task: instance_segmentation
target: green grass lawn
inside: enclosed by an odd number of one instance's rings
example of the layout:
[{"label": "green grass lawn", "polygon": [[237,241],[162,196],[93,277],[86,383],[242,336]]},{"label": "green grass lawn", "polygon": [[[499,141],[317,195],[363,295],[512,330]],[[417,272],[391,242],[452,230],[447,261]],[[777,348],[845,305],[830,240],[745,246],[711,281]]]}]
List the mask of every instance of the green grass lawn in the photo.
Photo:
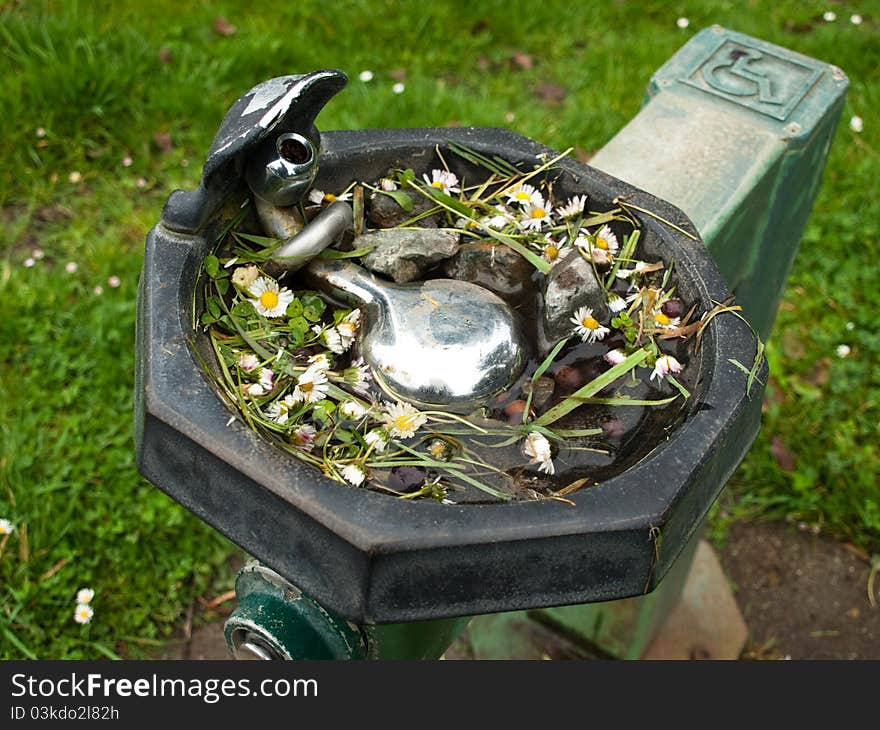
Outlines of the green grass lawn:
[{"label": "green grass lawn", "polygon": [[[199,599],[229,589],[233,577],[224,566],[236,548],[138,476],[133,462],[132,409],[135,305],[143,242],[171,189],[196,185],[205,153],[228,104],[254,84],[272,76],[336,66],[353,80],[317,120],[320,129],[461,125],[506,126],[555,148],[599,149],[638,110],[650,74],[700,29],[715,22],[837,65],[850,74],[851,90],[819,194],[767,349],[772,372],[761,435],[731,483],[713,525],[746,515],[800,520],[872,553],[880,551],[880,501],[877,484],[880,407],[878,273],[880,141],[880,4],[825,2],[519,2],[285,2],[251,4],[118,1],[114,2],[0,2],[0,101],[4,110],[0,152],[0,516],[16,526],[0,543],[0,658],[82,658],[141,655],[169,636]],[[73,621],[76,591],[94,587],[94,619],[83,627]],[[853,114],[864,118],[864,131],[856,134],[847,125]],[[534,93],[539,87],[565,96],[559,102]],[[357,79],[366,68],[375,74],[368,84]],[[837,11],[835,23],[821,19],[828,9]],[[403,80],[406,90],[395,95],[391,84]],[[691,20],[684,30],[675,25],[681,15]]]}]

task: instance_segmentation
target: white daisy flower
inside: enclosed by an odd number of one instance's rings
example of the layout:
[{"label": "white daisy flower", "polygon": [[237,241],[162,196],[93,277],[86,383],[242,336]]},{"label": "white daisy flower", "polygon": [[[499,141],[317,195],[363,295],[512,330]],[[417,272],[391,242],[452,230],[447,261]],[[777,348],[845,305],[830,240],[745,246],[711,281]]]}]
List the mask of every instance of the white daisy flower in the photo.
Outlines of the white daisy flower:
[{"label": "white daisy flower", "polygon": [[609,309],[614,313],[618,313],[622,311],[626,308],[626,300],[615,293],[610,293],[607,302]]},{"label": "white daisy flower", "polygon": [[658,310],[659,311],[654,312],[653,317],[655,327],[663,329],[671,329],[679,326],[681,320],[680,317],[670,317]]},{"label": "white daisy flower", "polygon": [[402,94],[405,90],[405,84],[401,82],[398,82],[392,85],[392,92],[396,94]]},{"label": "white daisy flower", "polygon": [[332,352],[338,354],[344,353],[349,348],[343,342],[339,332],[333,327],[322,329],[318,324],[311,328],[318,336],[319,341]]},{"label": "white daisy flower", "polygon": [[0,519],[0,536],[4,536],[12,534],[14,532],[15,528],[14,524],[10,520],[6,519]]},{"label": "white daisy flower", "polygon": [[837,17],[836,13],[833,11],[827,11],[823,13],[823,19],[827,22],[834,22]]},{"label": "white daisy flower", "polygon": [[859,116],[852,116],[849,123],[849,127],[853,132],[860,133],[863,131],[863,119]]},{"label": "white daisy flower", "polygon": [[511,224],[512,220],[508,211],[505,210],[494,215],[488,216],[481,219],[481,223],[495,230],[502,230],[506,227]]},{"label": "white daisy flower", "polygon": [[398,183],[392,179],[388,178],[382,178],[379,182],[379,186],[382,191],[389,192],[396,191],[398,188]]},{"label": "white daisy flower", "polygon": [[625,360],[626,356],[621,350],[617,349],[612,349],[605,354],[603,358],[606,362],[612,365],[616,365]]},{"label": "white daisy flower", "polygon": [[600,229],[592,238],[593,247],[606,251],[612,255],[617,253],[619,248],[619,243],[617,237],[607,225],[603,225]]},{"label": "white daisy flower", "polygon": [[340,337],[342,346],[346,349],[350,347],[360,324],[361,314],[360,309],[355,309],[344,317],[336,326],[336,330]]},{"label": "white daisy flower", "polygon": [[426,184],[431,187],[439,189],[443,193],[447,195],[460,192],[459,181],[457,177],[454,173],[448,171],[437,169],[432,169],[430,179],[427,174],[423,174],[423,178]]},{"label": "white daisy flower", "polygon": [[676,358],[670,355],[663,355],[657,359],[654,369],[649,379],[652,380],[656,377],[661,380],[671,373],[677,373],[681,372],[683,366]]},{"label": "white daisy flower", "polygon": [[519,224],[523,230],[539,230],[546,224],[551,222],[550,212],[545,202],[539,197],[524,208]]},{"label": "white daisy flower", "polygon": [[584,342],[595,342],[603,339],[610,331],[610,329],[601,325],[593,316],[593,309],[585,306],[580,308],[570,320],[575,325],[574,329],[574,333],[579,335]]},{"label": "white daisy flower", "polygon": [[40,260],[45,257],[45,253],[43,249],[37,247],[37,248],[32,249],[31,256],[36,260]]},{"label": "white daisy flower", "polygon": [[[836,349],[836,353],[839,358],[844,358],[848,357],[851,353],[851,348],[846,344],[839,344]],[[0,534],[2,534],[1,530]]]},{"label": "white daisy flower", "polygon": [[317,433],[316,429],[312,425],[304,424],[296,428],[291,434],[290,439],[292,444],[306,451],[310,451],[314,448],[314,444]]},{"label": "white daisy flower", "polygon": [[352,362],[351,366],[343,371],[343,376],[344,382],[352,387],[356,392],[364,394],[368,392],[372,376],[368,366],[364,363],[363,358],[358,358]]},{"label": "white daisy flower", "polygon": [[79,604],[89,604],[92,600],[94,598],[95,592],[93,589],[87,588],[78,590],[76,597],[76,602]]},{"label": "white daisy flower", "polygon": [[392,437],[407,438],[412,437],[427,420],[427,416],[408,403],[399,401],[395,404],[386,403],[382,419]]},{"label": "white daisy flower", "polygon": [[231,276],[231,280],[234,285],[246,291],[250,289],[259,276],[259,270],[254,264],[241,267],[236,267]]},{"label": "white daisy flower", "polygon": [[528,184],[523,183],[507,192],[505,196],[508,202],[516,203],[522,206],[532,205],[539,201],[543,204],[543,198],[536,188]]},{"label": "white daisy flower", "polygon": [[23,262],[23,266],[27,268],[31,268],[32,267],[36,264],[36,260],[32,257],[27,257]]},{"label": "white daisy flower", "polygon": [[265,395],[265,388],[259,383],[253,383],[247,385],[243,387],[245,393],[250,397],[255,399]]},{"label": "white daisy flower", "polygon": [[863,20],[862,16],[859,14],[852,14],[850,18],[851,23],[855,25],[859,25],[862,24]]},{"label": "white daisy flower", "polygon": [[286,288],[281,288],[275,280],[268,277],[258,277],[251,285],[248,290],[253,298],[248,299],[258,313],[268,318],[277,318],[284,315],[288,306],[294,300],[294,294]]},{"label": "white daisy flower", "polygon": [[90,623],[94,613],[93,609],[88,604],[82,603],[77,605],[74,614],[74,619],[76,623],[83,625]]},{"label": "white daisy flower", "polygon": [[313,355],[308,358],[309,366],[311,368],[322,370],[327,370],[331,369],[331,362],[327,352],[322,352],[317,354]]},{"label": "white daisy flower", "polygon": [[676,24],[679,29],[686,29],[689,25],[689,19],[686,17],[679,17],[676,22]]},{"label": "white daisy flower", "polygon": [[364,70],[359,73],[359,77],[358,77],[360,81],[365,83],[369,82],[373,80],[374,76],[373,72],[370,70]]},{"label": "white daisy flower", "polygon": [[314,188],[308,192],[307,199],[314,204],[325,207],[336,201],[347,201],[351,199],[352,195],[350,192],[338,195],[337,195]]},{"label": "white daisy flower", "polygon": [[271,369],[263,367],[261,370],[259,378],[259,385],[261,385],[265,392],[270,392],[274,387],[274,373]]},{"label": "white daisy flower", "polygon": [[238,357],[236,362],[239,368],[246,371],[250,371],[256,369],[260,364],[259,360],[253,353],[241,353]]},{"label": "white daisy flower", "polygon": [[550,443],[544,435],[534,431],[528,434],[523,444],[523,450],[524,454],[530,457],[530,464],[539,464],[539,471],[551,475],[555,474],[555,468],[553,464]]},{"label": "white daisy flower", "polygon": [[71,261],[65,264],[65,271],[68,273],[75,273],[78,268],[77,262]]},{"label": "white daisy flower", "polygon": [[365,434],[364,439],[368,445],[377,453],[384,451],[387,445],[388,435],[384,430],[372,430]]},{"label": "white daisy flower", "polygon": [[300,375],[292,395],[295,402],[313,403],[324,399],[326,395],[329,385],[326,374],[323,370],[312,367],[308,369]]},{"label": "white daisy flower", "polygon": [[339,413],[348,420],[358,420],[364,416],[370,411],[368,409],[358,402],[353,400],[345,400],[339,407]]},{"label": "white daisy flower", "polygon": [[284,398],[274,402],[267,412],[267,417],[279,424],[284,425],[288,420],[290,411],[296,407],[296,401],[291,394],[287,394]]},{"label": "white daisy flower", "polygon": [[569,201],[562,206],[558,207],[555,212],[559,216],[565,219],[570,219],[578,217],[583,212],[587,199],[586,195],[572,197]]},{"label": "white daisy flower", "polygon": [[355,464],[348,464],[340,467],[340,473],[344,479],[354,486],[360,486],[366,479],[366,471],[362,466]]}]

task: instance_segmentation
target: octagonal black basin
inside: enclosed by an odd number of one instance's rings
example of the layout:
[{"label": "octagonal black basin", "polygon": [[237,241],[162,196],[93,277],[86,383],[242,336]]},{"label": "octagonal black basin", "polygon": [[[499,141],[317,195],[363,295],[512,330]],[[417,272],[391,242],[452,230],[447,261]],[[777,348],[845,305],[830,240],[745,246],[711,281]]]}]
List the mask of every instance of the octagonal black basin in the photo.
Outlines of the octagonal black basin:
[{"label": "octagonal black basin", "polygon": [[[136,446],[139,471],[176,500],[334,612],[361,623],[388,623],[617,599],[646,593],[655,587],[699,525],[717,495],[750,446],[759,428],[763,366],[748,394],[747,377],[737,363],[752,366],[756,341],[748,326],[733,313],[715,316],[705,329],[699,350],[691,354],[689,385],[693,395],[669,425],[620,472],[594,487],[570,494],[573,505],[550,500],[504,504],[447,504],[407,501],[334,482],[241,424],[213,389],[201,363],[213,362],[197,330],[197,277],[226,213],[237,210],[250,192],[241,184],[229,186],[222,200],[205,198],[195,213],[186,194],[171,195],[159,222],[148,236],[139,294],[136,400]],[[323,160],[315,186],[340,191],[354,180],[377,180],[392,166],[412,167],[419,176],[430,165],[434,148],[452,141],[488,155],[531,166],[542,153],[556,154],[527,138],[495,128],[363,130],[323,134]],[[642,226],[642,257],[674,261],[678,296],[706,312],[730,293],[689,220],[680,210],[593,168],[565,159],[555,173],[562,194],[589,193],[592,209],[608,209],[623,195]]]}]

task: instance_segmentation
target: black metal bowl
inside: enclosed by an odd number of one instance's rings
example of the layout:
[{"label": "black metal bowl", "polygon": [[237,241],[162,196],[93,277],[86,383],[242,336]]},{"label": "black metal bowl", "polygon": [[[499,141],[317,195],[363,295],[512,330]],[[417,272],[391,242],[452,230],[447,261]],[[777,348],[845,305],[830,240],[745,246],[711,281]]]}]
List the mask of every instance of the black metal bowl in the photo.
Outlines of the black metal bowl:
[{"label": "black metal bowl", "polygon": [[[148,235],[139,293],[136,390],[136,445],[138,468],[151,482],[328,608],[359,623],[389,623],[617,599],[652,591],[695,531],[758,432],[764,364],[749,394],[744,373],[735,363],[752,365],[756,342],[746,323],[729,313],[712,319],[689,366],[693,394],[674,427],[624,470],[593,488],[570,494],[574,506],[550,500],[499,505],[444,505],[431,501],[405,501],[334,482],[236,421],[227,426],[231,413],[198,365],[195,292],[202,261],[214,244],[212,220],[220,217],[225,200],[201,198],[201,210],[187,209],[189,197],[179,191],[168,199],[162,219]],[[325,133],[317,188],[339,190],[354,180],[374,180],[401,163],[423,173],[432,162],[434,147],[451,141],[512,162],[533,165],[538,155],[555,153],[529,139],[503,130],[483,128],[435,129],[371,130]],[[588,193],[592,208],[611,208],[618,197],[655,215],[635,214],[644,230],[640,244],[645,257],[675,262],[678,295],[702,313],[730,295],[705,246],[659,219],[697,236],[692,224],[679,209],[600,171],[566,159],[559,164],[558,194]],[[248,193],[241,187],[224,199],[235,209]]]}]

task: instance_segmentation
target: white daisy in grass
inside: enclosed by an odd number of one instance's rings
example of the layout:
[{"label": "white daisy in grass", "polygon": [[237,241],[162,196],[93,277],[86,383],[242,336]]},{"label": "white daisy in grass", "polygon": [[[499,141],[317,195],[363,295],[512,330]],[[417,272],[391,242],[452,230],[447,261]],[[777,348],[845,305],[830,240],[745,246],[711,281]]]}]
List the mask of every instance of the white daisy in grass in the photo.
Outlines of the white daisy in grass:
[{"label": "white daisy in grass", "polygon": [[658,310],[653,313],[653,319],[655,327],[663,329],[671,329],[679,326],[681,319],[680,317],[670,317],[660,310]]},{"label": "white daisy in grass", "polygon": [[399,188],[397,182],[392,179],[388,178],[382,178],[379,182],[379,186],[382,191],[389,192],[395,191]]},{"label": "white daisy in grass", "polygon": [[575,326],[574,333],[580,336],[583,342],[594,342],[602,340],[610,331],[610,329],[601,325],[593,316],[593,309],[585,306],[578,309],[575,314],[570,320]]},{"label": "white daisy in grass", "polygon": [[357,464],[348,464],[344,465],[337,465],[342,476],[345,480],[354,486],[359,486],[366,480],[367,474],[365,468]]},{"label": "white daisy in grass", "polygon": [[606,362],[612,365],[616,365],[624,361],[627,356],[619,349],[613,349],[604,354],[603,358]]},{"label": "white daisy in grass", "polygon": [[339,405],[339,413],[345,418],[351,420],[358,420],[365,416],[370,410],[358,402],[353,400],[347,400]]},{"label": "white daisy in grass", "polygon": [[664,355],[656,359],[655,366],[649,380],[653,380],[657,376],[658,381],[663,379],[671,373],[680,373],[683,367],[681,363],[674,357],[670,355]]},{"label": "white daisy in grass", "polygon": [[297,401],[293,398],[292,394],[288,394],[283,398],[272,403],[267,412],[266,416],[279,424],[283,425],[288,421],[289,417],[290,411],[295,409]]},{"label": "white daisy in grass", "polygon": [[563,205],[559,207],[555,211],[557,215],[564,219],[571,219],[576,218],[582,214],[588,197],[585,195],[578,196],[576,195]]},{"label": "white daisy in grass", "polygon": [[329,385],[325,371],[313,367],[308,369],[299,376],[292,395],[294,402],[314,403],[324,399],[327,393]]},{"label": "white daisy in grass", "polygon": [[261,397],[265,395],[266,391],[262,384],[258,383],[251,383],[243,386],[244,393],[254,399]]},{"label": "white daisy in grass", "polygon": [[374,451],[378,453],[384,451],[387,445],[389,434],[383,430],[371,430],[365,434],[364,439],[368,445]]},{"label": "white daisy in grass", "polygon": [[252,353],[240,353],[236,361],[239,368],[245,371],[251,371],[259,367],[260,363],[259,359]]},{"label": "white daisy in grass", "polygon": [[522,206],[527,206],[532,205],[538,201],[543,202],[543,198],[535,187],[526,183],[523,183],[505,193],[506,201],[518,204]]},{"label": "white daisy in grass", "polygon": [[268,318],[277,318],[284,315],[288,306],[294,300],[294,294],[286,288],[281,288],[275,280],[268,277],[259,277],[249,286],[248,291],[253,298],[248,299],[258,313]]},{"label": "white daisy in grass", "polygon": [[548,205],[539,195],[533,202],[524,208],[519,223],[520,228],[524,230],[534,230],[538,231],[546,224],[551,223],[551,217]]},{"label": "white daisy in grass", "polygon": [[346,349],[350,348],[360,324],[361,317],[361,313],[359,309],[355,309],[344,317],[336,326],[336,330],[340,337],[342,346]]},{"label": "white daisy in grass", "polygon": [[15,530],[15,526],[10,520],[6,519],[0,519],[0,536],[4,536],[12,534]]},{"label": "white daisy in grass", "polygon": [[427,174],[423,174],[423,179],[428,186],[435,188],[447,195],[460,192],[459,180],[455,174],[445,170],[435,169],[431,171],[430,179]]},{"label": "white daisy in grass", "polygon": [[343,380],[357,392],[363,394],[368,392],[372,378],[369,368],[364,362],[363,358],[356,358],[349,367],[343,371]]},{"label": "white daisy in grass", "polygon": [[408,403],[399,401],[394,404],[386,403],[382,417],[391,437],[406,438],[412,437],[427,420],[427,416]]},{"label": "white daisy in grass", "polygon": [[77,605],[74,614],[74,621],[79,624],[84,625],[90,623],[94,613],[93,609],[88,604],[82,603]]},{"label": "white daisy in grass", "polygon": [[78,591],[76,597],[76,602],[79,604],[89,604],[92,600],[94,598],[95,592],[93,589],[87,588],[83,588]]},{"label": "white daisy in grass", "polygon": [[305,451],[310,451],[314,448],[317,432],[314,426],[308,424],[304,424],[297,427],[290,435],[290,440],[293,445]]},{"label": "white daisy in grass", "polygon": [[556,472],[552,460],[552,456],[550,443],[546,437],[539,433],[533,431],[528,434],[523,444],[523,450],[524,454],[530,457],[530,464],[539,464],[538,471],[552,475]]},{"label": "white daisy in grass", "polygon": [[318,340],[333,353],[340,354],[345,352],[349,347],[343,343],[340,333],[333,327],[322,328],[320,325],[314,325],[311,330],[318,335]]},{"label": "white daisy in grass", "polygon": [[328,355],[325,351],[308,357],[309,367],[320,370],[328,370],[331,368],[332,364]]},{"label": "white daisy in grass", "polygon": [[350,192],[337,195],[314,188],[308,192],[307,198],[311,203],[325,207],[337,201],[347,201],[351,199],[352,195]]},{"label": "white daisy in grass", "polygon": [[626,308],[626,300],[622,297],[615,293],[609,293],[607,303],[610,310],[614,313],[618,313],[622,311]]}]

